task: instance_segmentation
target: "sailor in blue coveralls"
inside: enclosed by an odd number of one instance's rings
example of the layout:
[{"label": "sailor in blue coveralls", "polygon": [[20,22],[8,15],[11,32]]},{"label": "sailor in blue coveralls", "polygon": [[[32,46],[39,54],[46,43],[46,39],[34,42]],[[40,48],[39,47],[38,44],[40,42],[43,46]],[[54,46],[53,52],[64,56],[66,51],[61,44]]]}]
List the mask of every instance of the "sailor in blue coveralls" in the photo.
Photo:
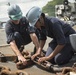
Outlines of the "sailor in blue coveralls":
[{"label": "sailor in blue coveralls", "polygon": [[11,5],[8,10],[8,15],[10,19],[6,22],[5,30],[7,38],[7,43],[10,44],[10,45],[12,49],[16,54],[18,58],[18,60],[22,62],[24,64],[28,63],[27,62],[26,59],[22,56],[21,52],[23,51],[24,47],[24,45],[26,45],[32,42],[32,40],[35,45],[36,45],[36,49],[39,49],[38,44],[37,46],[38,42],[37,44],[38,40],[37,37],[36,37],[34,29],[31,27],[29,25],[28,21],[25,19],[27,18],[22,16],[22,12],[19,6],[17,5]]},{"label": "sailor in blue coveralls", "polygon": [[[47,38],[47,37],[52,38],[52,41],[49,41],[48,47],[47,50],[45,57],[43,57],[39,58],[38,62],[40,62],[40,63],[46,60],[47,60],[54,64],[58,64],[60,65],[68,63],[71,58],[72,58],[73,54],[74,54],[73,49],[70,43],[69,36],[70,34],[74,34],[75,32],[75,30],[68,24],[56,18],[54,18],[46,17],[44,13],[42,13],[42,10],[38,7],[34,6],[36,7],[32,7],[28,12],[27,11],[26,18],[29,22],[30,26],[36,27],[39,33],[40,46],[41,48],[42,49],[44,45]],[[37,53],[32,56],[32,60],[33,59],[40,54],[41,51],[38,51]]]}]

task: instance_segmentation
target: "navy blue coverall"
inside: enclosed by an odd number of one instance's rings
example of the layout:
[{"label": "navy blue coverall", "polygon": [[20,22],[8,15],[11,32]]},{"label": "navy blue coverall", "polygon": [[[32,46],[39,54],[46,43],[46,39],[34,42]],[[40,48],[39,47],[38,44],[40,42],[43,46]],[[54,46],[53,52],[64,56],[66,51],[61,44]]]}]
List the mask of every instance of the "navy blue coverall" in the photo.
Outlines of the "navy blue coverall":
[{"label": "navy blue coverall", "polygon": [[[13,23],[11,20],[7,21],[5,28],[5,30],[7,38],[7,41],[8,45],[11,41],[15,40],[17,46],[19,50],[21,49],[21,45],[26,45],[30,43],[31,41],[30,35],[28,34],[35,32],[33,28],[30,27],[28,22],[27,21],[25,17],[22,17],[20,20],[19,24],[18,25]],[[21,52],[23,50],[22,48]]]},{"label": "navy blue coverall", "polygon": [[39,34],[39,39],[42,40],[46,40],[47,36],[53,39],[51,42],[49,40],[49,45],[47,49],[46,56],[49,56],[53,51],[57,45],[65,45],[61,51],[52,59],[50,61],[53,63],[61,64],[65,64],[65,63],[69,62],[69,61],[72,57],[74,53],[73,54],[73,49],[70,42],[69,37],[70,34],[74,34],[75,32],[75,30],[68,24],[58,19],[53,17],[54,18],[45,17],[45,21],[44,19],[45,23],[45,27],[42,26],[40,30],[38,28]]}]

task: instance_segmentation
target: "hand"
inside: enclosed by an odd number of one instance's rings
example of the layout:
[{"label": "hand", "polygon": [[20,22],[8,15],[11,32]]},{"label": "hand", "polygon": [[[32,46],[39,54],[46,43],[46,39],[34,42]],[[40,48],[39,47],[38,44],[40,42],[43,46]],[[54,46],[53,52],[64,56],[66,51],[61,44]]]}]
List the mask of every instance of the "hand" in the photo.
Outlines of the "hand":
[{"label": "hand", "polygon": [[36,53],[30,57],[32,58],[30,59],[34,60],[36,56],[37,58],[37,56],[41,54],[37,52],[38,53]]},{"label": "hand", "polygon": [[47,60],[47,57],[42,57],[38,59],[39,64],[40,63]]},{"label": "hand", "polygon": [[27,63],[26,59],[21,55],[19,55],[18,58],[18,60],[22,62],[24,66],[25,65],[27,64]]}]

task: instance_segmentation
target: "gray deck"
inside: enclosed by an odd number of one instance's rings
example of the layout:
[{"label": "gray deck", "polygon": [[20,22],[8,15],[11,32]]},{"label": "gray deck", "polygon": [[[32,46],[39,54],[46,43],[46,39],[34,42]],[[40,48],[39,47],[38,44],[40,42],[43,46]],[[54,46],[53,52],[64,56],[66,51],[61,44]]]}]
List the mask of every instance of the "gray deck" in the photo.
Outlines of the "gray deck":
[{"label": "gray deck", "polygon": [[[11,46],[7,45],[6,41],[6,37],[4,29],[0,29],[0,52],[2,52],[4,54],[13,54],[14,56],[14,53],[10,47]],[[24,69],[24,71],[28,72],[30,75],[51,75],[49,74],[54,75],[56,74],[50,73],[39,68],[35,65],[29,68]],[[14,63],[10,61],[6,63],[1,63],[0,61],[0,65],[4,65],[10,68],[12,71],[17,70],[15,63]],[[56,65],[54,66],[61,67],[68,66],[72,66],[75,61],[76,63],[76,55],[74,56],[73,56],[72,60],[67,64],[60,66]],[[30,44],[26,46],[24,50],[27,50],[31,52],[32,51],[34,47],[33,43],[30,43]],[[44,48],[46,50],[48,45],[47,42],[48,42],[52,39],[47,38],[49,39],[46,41],[46,44]]]}]

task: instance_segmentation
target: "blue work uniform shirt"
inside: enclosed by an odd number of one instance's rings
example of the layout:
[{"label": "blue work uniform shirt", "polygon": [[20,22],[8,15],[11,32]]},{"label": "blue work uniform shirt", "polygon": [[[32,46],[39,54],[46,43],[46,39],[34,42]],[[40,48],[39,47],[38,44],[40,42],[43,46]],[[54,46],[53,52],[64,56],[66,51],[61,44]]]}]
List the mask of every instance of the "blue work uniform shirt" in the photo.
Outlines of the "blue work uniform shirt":
[{"label": "blue work uniform shirt", "polygon": [[14,32],[15,34],[15,32],[19,32],[23,39],[26,44],[31,42],[31,39],[29,34],[36,32],[35,31],[33,27],[30,27],[28,22],[25,17],[22,17],[20,20],[19,24],[17,25],[15,24],[10,20],[7,21],[5,28],[7,39],[7,41],[8,45],[11,41],[15,40]]},{"label": "blue work uniform shirt", "polygon": [[40,36],[40,40],[41,40],[45,37],[46,39],[46,36],[53,38],[57,44],[62,45],[68,43],[70,43],[69,36],[71,34],[75,33],[75,30],[68,24],[56,18],[53,18],[45,17],[45,21],[44,19],[45,23],[45,27],[41,27],[41,30],[39,30],[41,35]]}]

